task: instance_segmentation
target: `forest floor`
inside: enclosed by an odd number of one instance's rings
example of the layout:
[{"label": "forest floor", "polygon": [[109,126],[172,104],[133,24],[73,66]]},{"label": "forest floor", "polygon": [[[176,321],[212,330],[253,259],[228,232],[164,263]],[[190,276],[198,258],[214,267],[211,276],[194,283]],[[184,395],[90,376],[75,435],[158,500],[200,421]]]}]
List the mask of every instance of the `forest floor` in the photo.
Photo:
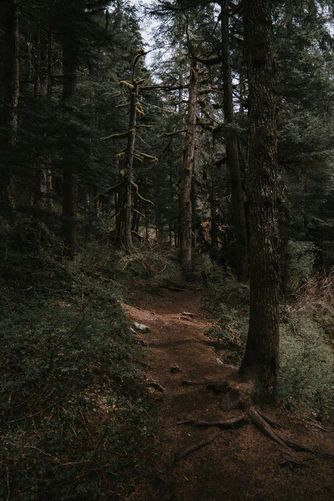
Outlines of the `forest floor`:
[{"label": "forest floor", "polygon": [[[150,331],[135,334],[146,348],[147,386],[156,410],[158,424],[154,438],[155,456],[144,457],[139,460],[144,463],[150,480],[144,485],[138,485],[136,490],[129,499],[136,500],[214,501],[243,500],[334,500],[334,460],[315,454],[293,451],[274,442],[249,422],[236,429],[205,428],[193,427],[181,422],[195,420],[209,421],[226,420],[240,415],[243,411],[238,408],[238,395],[224,390],[224,382],[228,381],[238,385],[237,369],[224,363],[225,353],[216,351],[206,332],[213,322],[202,307],[203,291],[193,288],[172,287],[159,289],[138,299],[138,293],[123,307],[130,320],[147,326]],[[309,446],[334,451],[334,430],[323,426],[308,416],[286,411],[281,405],[273,409],[264,409],[265,414],[281,424],[284,436]],[[218,383],[214,392],[210,386],[211,382]]]}]

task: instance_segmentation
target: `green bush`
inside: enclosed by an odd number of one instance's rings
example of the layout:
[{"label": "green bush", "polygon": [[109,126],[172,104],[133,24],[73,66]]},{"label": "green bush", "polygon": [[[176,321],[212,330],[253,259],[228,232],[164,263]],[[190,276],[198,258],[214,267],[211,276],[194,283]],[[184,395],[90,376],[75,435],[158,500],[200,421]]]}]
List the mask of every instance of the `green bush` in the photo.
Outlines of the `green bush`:
[{"label": "green bush", "polygon": [[208,330],[208,334],[218,349],[223,349],[227,352],[224,360],[226,363],[237,364],[241,359],[246,339],[248,327],[248,302],[249,290],[248,285],[239,283],[232,273],[226,273],[221,267],[215,266],[208,276],[209,280],[206,294],[204,300],[204,307],[216,318],[216,323],[212,328]]},{"label": "green bush", "polygon": [[62,252],[63,250],[61,242],[45,223],[28,214],[20,213],[13,218],[0,218],[0,267],[2,280],[7,284],[18,285],[22,288],[38,285],[40,289],[47,289],[50,282],[54,285],[60,286],[67,278],[66,273],[61,261]]},{"label": "green bush", "polygon": [[288,322],[281,327],[280,353],[279,395],[290,409],[300,406],[313,411],[319,419],[334,419],[334,362],[333,351],[327,341],[323,328],[315,321],[306,315],[300,317],[300,312],[292,311]]},{"label": "green bush", "polygon": [[284,262],[284,267],[286,276],[285,279],[286,286],[288,291],[294,291],[299,287],[304,284],[310,279],[314,272],[317,250],[315,245],[311,242],[307,241],[301,241],[289,240],[287,245]]}]

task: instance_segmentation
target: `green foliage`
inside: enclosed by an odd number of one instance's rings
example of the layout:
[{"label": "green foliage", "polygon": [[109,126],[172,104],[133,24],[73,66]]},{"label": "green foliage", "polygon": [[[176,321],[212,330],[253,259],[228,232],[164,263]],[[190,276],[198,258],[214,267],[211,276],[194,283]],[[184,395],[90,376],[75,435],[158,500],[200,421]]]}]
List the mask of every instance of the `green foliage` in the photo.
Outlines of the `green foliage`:
[{"label": "green foliage", "polygon": [[216,311],[217,304],[223,303],[229,306],[238,306],[243,305],[247,306],[249,295],[249,285],[238,282],[232,272],[226,272],[220,267],[216,265],[213,265],[211,272],[208,277],[208,294],[206,302],[208,308],[214,308],[212,312]]},{"label": "green foliage", "polygon": [[333,351],[326,338],[326,334],[321,324],[308,316],[305,312],[291,310],[281,329],[280,356],[280,376],[278,390],[278,395],[290,409],[301,406],[308,410],[311,409],[318,419],[332,420],[334,416],[334,366]]},{"label": "green foliage", "polygon": [[230,364],[236,364],[240,362],[245,344],[247,335],[248,323],[248,300],[249,290],[247,285],[239,283],[231,273],[227,273],[217,266],[214,266],[209,276],[208,289],[205,299],[204,307],[216,318],[216,323],[207,332],[217,349],[226,351],[224,362]]},{"label": "green foliage", "polygon": [[164,285],[178,284],[182,282],[182,272],[177,257],[174,252],[167,248],[154,244],[150,245],[146,243],[141,246],[137,247],[133,253],[129,254],[122,252],[117,253],[118,261],[119,273],[122,277],[124,281],[131,282],[136,287],[142,287],[143,285],[148,288],[155,289]]},{"label": "green foliage", "polygon": [[40,291],[47,289],[49,279],[54,284],[62,284],[66,278],[66,273],[59,259],[62,252],[62,248],[55,234],[50,230],[49,226],[40,219],[24,213],[19,213],[9,217],[0,218],[0,266],[2,279],[8,284],[14,285],[18,283],[21,288],[36,288]]},{"label": "green foliage", "polygon": [[286,284],[289,291],[294,291],[299,287],[307,282],[311,277],[315,270],[317,251],[316,247],[312,242],[306,241],[299,241],[289,240],[286,250],[285,261]]}]

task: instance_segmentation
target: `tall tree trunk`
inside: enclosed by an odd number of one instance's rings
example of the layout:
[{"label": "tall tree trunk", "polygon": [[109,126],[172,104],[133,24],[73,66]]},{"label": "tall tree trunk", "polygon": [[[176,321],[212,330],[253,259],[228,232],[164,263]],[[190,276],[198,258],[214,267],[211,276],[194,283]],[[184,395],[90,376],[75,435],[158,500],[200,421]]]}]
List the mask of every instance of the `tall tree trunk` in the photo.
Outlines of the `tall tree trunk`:
[{"label": "tall tree trunk", "polygon": [[47,50],[47,89],[46,93],[49,100],[52,96],[52,79],[51,75],[52,75],[53,53],[53,42],[54,34],[53,34],[51,26],[50,26],[48,31]]},{"label": "tall tree trunk", "polygon": [[127,250],[129,251],[133,250],[132,230],[132,224],[133,194],[132,196],[134,179],[133,176],[133,167],[135,150],[137,119],[137,105],[139,90],[139,84],[133,79],[132,83],[133,87],[131,97],[130,107],[129,128],[128,142],[127,144],[125,168],[126,168],[126,191],[125,206],[124,229],[124,243]]},{"label": "tall tree trunk", "polygon": [[2,62],[1,67],[3,74],[3,104],[1,126],[1,134],[2,158],[5,162],[1,169],[0,178],[0,203],[6,206],[11,205],[10,192],[11,171],[9,167],[9,162],[12,149],[16,141],[18,123],[19,83],[19,28],[18,5],[16,0],[6,0],[1,7],[2,22],[4,31],[3,40]]},{"label": "tall tree trunk", "polygon": [[[33,58],[34,64],[34,97],[39,106],[43,105],[45,100],[49,101],[51,97],[48,93],[51,77],[51,60],[49,63],[49,56],[51,57],[49,50],[50,31],[47,32],[48,37],[44,37],[40,18],[38,21],[38,29],[36,35],[33,39],[35,40],[34,51],[35,57]],[[45,209],[50,210],[52,207],[52,179],[51,160],[49,156],[40,168],[38,162],[34,165],[36,172],[35,189],[34,204],[40,209]]]},{"label": "tall tree trunk", "polygon": [[245,354],[240,369],[241,373],[255,378],[255,396],[258,401],[272,401],[275,395],[278,365],[279,333],[279,263],[278,246],[279,242],[277,201],[278,195],[277,137],[276,132],[276,105],[274,95],[274,75],[272,21],[272,2],[268,0],[244,0],[244,24],[248,66],[250,136],[248,190],[250,218],[250,307],[249,330]]},{"label": "tall tree trunk", "polygon": [[247,229],[245,213],[244,194],[242,184],[242,178],[239,160],[238,138],[235,132],[232,128],[235,122],[234,115],[231,62],[230,47],[230,32],[229,28],[230,6],[230,0],[221,0],[221,7],[222,52],[223,64],[224,117],[226,124],[232,126],[226,136],[226,148],[227,164],[230,174],[232,207],[233,219],[233,229],[235,240],[236,268],[237,276],[240,281],[245,281],[248,277],[248,252]]},{"label": "tall tree trunk", "polygon": [[[62,217],[62,226],[65,251],[66,256],[73,260],[74,254],[74,190],[73,167],[73,159],[69,148],[65,148],[63,154],[63,194]],[[65,114],[67,111],[67,107],[73,98],[75,89],[75,69],[76,63],[71,46],[70,41],[66,36],[66,39],[63,43],[63,82],[62,103]]]},{"label": "tall tree trunk", "polygon": [[211,247],[211,253],[216,259],[218,255],[219,245],[218,238],[219,230],[217,220],[217,206],[215,198],[215,192],[213,182],[212,184],[210,194],[210,210],[211,220],[210,233],[211,243],[210,241]]},{"label": "tall tree trunk", "polygon": [[192,181],[195,157],[196,145],[197,106],[198,90],[198,70],[196,61],[192,59],[190,70],[189,93],[186,140],[183,164],[180,183],[180,258],[182,269],[186,273],[192,270],[192,201],[191,197],[192,189]]}]

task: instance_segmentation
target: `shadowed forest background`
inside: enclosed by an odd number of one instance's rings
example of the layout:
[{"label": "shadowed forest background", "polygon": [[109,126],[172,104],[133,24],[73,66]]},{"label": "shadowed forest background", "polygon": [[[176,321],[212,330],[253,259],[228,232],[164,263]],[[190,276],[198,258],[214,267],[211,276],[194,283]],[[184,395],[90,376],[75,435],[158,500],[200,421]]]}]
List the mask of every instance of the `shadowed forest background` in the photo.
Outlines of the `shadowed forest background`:
[{"label": "shadowed forest background", "polygon": [[[140,6],[125,0],[1,0],[0,5],[0,466],[0,500],[81,499],[196,500],[279,499],[332,499],[334,384],[334,67],[333,48],[334,16],[333,1],[199,0],[153,0]],[[240,466],[244,478],[221,487],[217,470],[228,471],[222,461],[230,445],[236,455],[230,464],[231,479]],[[276,472],[263,473],[269,456],[286,482],[282,492],[275,483]],[[193,446],[183,442],[185,424],[201,431]],[[205,435],[210,428],[225,429],[229,442],[215,444],[216,435]],[[277,458],[279,447],[289,449],[289,458]],[[277,421],[283,422],[289,437],[276,430]],[[203,352],[186,346],[186,342],[203,344]],[[211,473],[202,466],[215,463]],[[313,492],[309,483],[318,478]],[[297,451],[307,458],[296,460]],[[254,444],[254,456],[247,452]]]}]

